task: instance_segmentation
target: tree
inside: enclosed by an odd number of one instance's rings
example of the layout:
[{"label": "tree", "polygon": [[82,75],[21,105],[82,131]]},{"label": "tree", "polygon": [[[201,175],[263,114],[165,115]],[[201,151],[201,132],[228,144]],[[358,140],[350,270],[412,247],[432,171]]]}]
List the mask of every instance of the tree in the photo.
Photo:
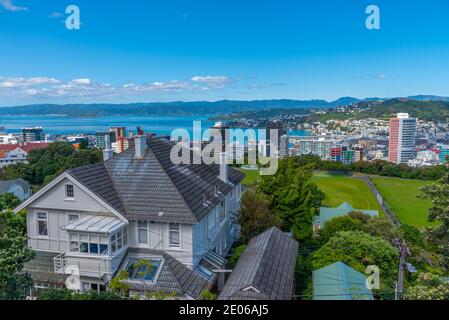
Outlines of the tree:
[{"label": "tree", "polygon": [[279,226],[279,221],[269,207],[269,201],[262,198],[255,188],[249,188],[242,196],[240,213],[238,219],[238,223],[241,227],[241,233],[242,241],[246,243],[252,238],[260,233],[273,226]]},{"label": "tree", "polygon": [[432,202],[432,206],[429,210],[428,219],[431,222],[440,222],[437,226],[428,229],[429,238],[439,245],[443,256],[443,266],[447,269],[449,269],[449,172],[446,173],[438,182],[430,184],[422,188],[420,194],[418,195],[420,198],[429,200]]},{"label": "tree", "polygon": [[418,276],[417,283],[406,290],[406,299],[411,300],[449,300],[449,283],[442,280],[439,276],[429,273],[423,273]]},{"label": "tree", "polygon": [[312,254],[310,258],[310,263],[312,270],[316,270],[340,261],[360,272],[364,273],[368,265],[375,265],[380,268],[381,284],[387,289],[392,289],[397,270],[397,264],[399,255],[397,250],[393,247],[388,242],[381,238],[372,236],[360,231],[347,231],[339,233],[333,237],[323,246]]},{"label": "tree", "polygon": [[102,152],[98,149],[87,149],[75,150],[71,144],[64,142],[53,142],[48,147],[41,149],[37,149],[33,150],[28,153],[28,164],[22,163],[5,167],[0,170],[0,178],[5,179],[13,179],[21,177],[28,181],[34,185],[40,185],[48,183],[65,170],[71,168],[82,166],[99,162],[102,160]]},{"label": "tree", "polygon": [[297,239],[302,240],[311,240],[312,236],[312,230],[311,226],[314,215],[315,216],[320,205],[325,196],[310,179],[313,175],[315,164],[311,163],[304,165],[300,157],[289,157],[279,161],[279,168],[275,175],[262,178],[259,185],[261,191],[264,195],[264,197],[270,200],[270,207],[280,219],[282,224],[282,229],[292,232]]},{"label": "tree", "polygon": [[15,214],[9,210],[0,212],[0,300],[4,299],[11,300],[24,299],[33,284],[31,277],[28,273],[23,272],[24,265],[34,257],[34,253],[27,245],[25,227],[26,225],[25,218],[19,214]]},{"label": "tree", "polygon": [[121,296],[125,296],[129,293],[128,292],[131,287],[128,283],[125,282],[125,280],[129,279],[129,273],[125,270],[120,270],[116,276],[111,279],[108,286],[111,291],[120,295]]},{"label": "tree", "polygon": [[121,296],[113,292],[109,291],[99,292],[95,291],[81,292],[76,292],[66,289],[47,289],[49,290],[44,290],[38,293],[37,298],[39,300],[90,300],[124,300]]},{"label": "tree", "polygon": [[320,194],[320,193],[315,185],[309,181],[311,174],[309,171],[298,169],[294,177],[292,182],[287,189],[284,189],[284,194],[278,201],[275,211],[282,222],[284,229],[291,230],[296,238],[300,240],[304,240],[311,239],[312,235],[312,230],[311,226],[314,217],[317,213],[317,205],[323,199],[316,196]]},{"label": "tree", "polygon": [[246,249],[246,245],[242,245],[235,247],[228,262],[229,262],[231,268],[235,267],[241,255],[245,250]]},{"label": "tree", "polygon": [[204,300],[216,300],[217,296],[217,295],[208,290],[203,290],[200,295],[201,299]]},{"label": "tree", "polygon": [[11,210],[15,208],[19,205],[21,201],[15,195],[11,193],[7,193],[3,195],[0,195],[0,211],[7,210]]},{"label": "tree", "polygon": [[356,218],[349,215],[345,215],[347,216],[338,217],[326,222],[323,228],[320,230],[318,239],[321,244],[325,244],[330,238],[334,237],[337,233],[345,231],[359,231],[363,230],[363,225],[361,221]]}]

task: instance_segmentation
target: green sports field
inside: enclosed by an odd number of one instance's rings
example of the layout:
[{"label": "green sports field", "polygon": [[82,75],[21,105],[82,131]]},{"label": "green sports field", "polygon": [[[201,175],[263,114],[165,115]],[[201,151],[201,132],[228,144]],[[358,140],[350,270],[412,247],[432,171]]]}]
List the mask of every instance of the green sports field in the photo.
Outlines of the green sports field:
[{"label": "green sports field", "polygon": [[408,180],[383,177],[372,177],[371,179],[389,206],[394,212],[397,217],[402,223],[412,225],[419,228],[433,225],[427,221],[428,210],[431,206],[431,202],[425,200],[419,199],[415,196],[419,193],[419,188],[431,183],[427,181],[417,180]]},{"label": "green sports field", "polygon": [[336,207],[344,202],[348,202],[353,207],[357,209],[378,210],[380,215],[382,216],[383,212],[379,205],[367,186],[362,180],[348,176],[342,175],[319,174],[315,174],[311,180],[316,183],[320,190],[326,194],[326,198],[323,204],[332,207]]}]

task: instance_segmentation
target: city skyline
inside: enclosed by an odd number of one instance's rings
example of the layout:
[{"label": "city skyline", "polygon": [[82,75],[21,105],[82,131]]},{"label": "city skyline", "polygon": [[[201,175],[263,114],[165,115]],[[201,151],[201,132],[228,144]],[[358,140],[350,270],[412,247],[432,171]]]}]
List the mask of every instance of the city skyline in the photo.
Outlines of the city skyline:
[{"label": "city skyline", "polygon": [[[8,106],[41,103],[117,103],[154,101],[247,100],[287,98],[303,100],[314,99],[334,100],[344,96],[389,98],[425,94],[449,96],[445,83],[449,81],[449,67],[446,62],[449,55],[449,23],[445,18],[449,12],[449,3],[441,0],[419,3],[378,1],[336,2],[331,3],[322,0],[311,3],[265,1],[261,3],[229,1],[225,3],[202,1],[187,4],[180,1],[156,2],[132,1],[126,6],[116,2],[78,0],[74,3],[57,4],[53,1],[44,0],[37,3],[26,0],[1,0],[0,6],[0,106]],[[80,10],[81,23],[80,30],[67,30],[65,8],[70,4],[76,4]],[[367,5],[376,4],[380,10],[380,30],[368,30],[365,25]]]}]

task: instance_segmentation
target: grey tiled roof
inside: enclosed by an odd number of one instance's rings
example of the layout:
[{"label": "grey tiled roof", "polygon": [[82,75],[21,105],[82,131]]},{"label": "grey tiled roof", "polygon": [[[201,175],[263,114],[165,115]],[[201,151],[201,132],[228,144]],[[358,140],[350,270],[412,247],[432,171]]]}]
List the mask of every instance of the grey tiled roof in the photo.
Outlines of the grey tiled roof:
[{"label": "grey tiled roof", "polygon": [[[207,281],[194,271],[190,269],[173,257],[162,251],[146,249],[133,248],[128,251],[127,256],[132,256],[136,254],[143,255],[147,254],[151,256],[159,256],[163,257],[164,261],[159,275],[154,283],[129,282],[132,290],[144,292],[151,291],[162,291],[168,294],[175,292],[179,295],[184,295],[186,294],[193,298],[198,298],[203,291],[211,288],[214,279]],[[121,267],[121,269],[127,268],[124,264]],[[124,263],[128,260],[126,257]]]},{"label": "grey tiled roof", "polygon": [[113,182],[106,168],[103,163],[99,163],[68,170],[67,173],[73,177],[80,182],[104,201],[110,205],[115,209],[121,213],[125,215],[125,210],[122,202],[116,190]]},{"label": "grey tiled roof", "polygon": [[[152,137],[149,143],[149,147],[142,159],[134,159],[135,150],[133,146],[127,150],[104,163],[68,170],[70,174],[127,217],[133,219],[174,222],[181,223],[197,223],[205,216],[231,191],[231,186],[225,183],[219,179],[219,165],[174,165],[170,159],[170,152],[173,144],[164,138]],[[228,173],[229,181],[233,184],[239,183],[244,177],[242,173],[230,167]],[[214,197],[216,187],[222,194],[218,197]],[[204,206],[204,199],[205,195],[211,204]]]},{"label": "grey tiled roof", "polygon": [[[251,239],[244,253],[243,253],[220,294],[219,299],[226,300],[238,299],[247,300],[289,300],[292,294],[298,246],[298,242],[278,229],[274,227]],[[254,287],[258,292],[251,290],[245,290],[249,287]]]}]

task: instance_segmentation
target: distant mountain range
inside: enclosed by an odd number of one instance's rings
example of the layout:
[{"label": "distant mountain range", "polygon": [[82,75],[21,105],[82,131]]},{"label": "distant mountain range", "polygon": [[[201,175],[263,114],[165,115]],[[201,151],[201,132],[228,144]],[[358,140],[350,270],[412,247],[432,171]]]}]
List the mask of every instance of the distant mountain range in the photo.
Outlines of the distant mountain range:
[{"label": "distant mountain range", "polygon": [[[142,103],[120,104],[68,104],[64,105],[52,104],[41,104],[0,108],[0,115],[55,115],[78,116],[170,116],[182,116],[213,115],[235,113],[239,112],[272,109],[324,108],[323,109],[339,107],[365,101],[382,101],[388,99],[382,98],[373,98],[359,99],[352,97],[343,97],[334,101],[318,100],[292,100],[288,99],[270,100],[257,100],[247,101],[225,100],[213,102],[204,101],[188,102],[162,102]],[[449,97],[443,97],[428,95],[419,95],[406,98],[419,101],[449,101]]]}]

